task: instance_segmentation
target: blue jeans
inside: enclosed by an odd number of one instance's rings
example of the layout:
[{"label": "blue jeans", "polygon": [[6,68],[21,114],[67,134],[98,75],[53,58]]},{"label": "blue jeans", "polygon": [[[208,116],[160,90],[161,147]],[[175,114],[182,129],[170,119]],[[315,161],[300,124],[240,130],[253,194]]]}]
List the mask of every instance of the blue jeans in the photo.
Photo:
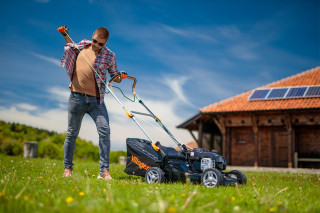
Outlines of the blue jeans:
[{"label": "blue jeans", "polygon": [[96,125],[99,136],[100,172],[102,172],[106,169],[109,169],[110,143],[110,133],[109,120],[107,111],[106,107],[104,103],[100,104],[100,99],[96,97],[91,96],[86,96],[82,94],[71,92],[69,99],[68,106],[68,126],[67,135],[64,144],[64,162],[65,168],[73,169],[73,157],[76,143],[76,139],[79,133],[81,125],[82,120],[85,114],[88,113],[94,121]]}]

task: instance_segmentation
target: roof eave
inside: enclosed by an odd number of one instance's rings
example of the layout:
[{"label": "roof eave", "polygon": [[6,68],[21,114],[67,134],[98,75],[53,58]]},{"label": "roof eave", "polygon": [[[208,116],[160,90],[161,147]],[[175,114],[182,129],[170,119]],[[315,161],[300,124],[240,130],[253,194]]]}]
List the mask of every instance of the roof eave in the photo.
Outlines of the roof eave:
[{"label": "roof eave", "polygon": [[177,126],[177,128],[185,128],[190,124],[193,122],[194,122],[201,117],[203,113],[201,112],[199,112],[199,113],[195,115],[186,121]]}]

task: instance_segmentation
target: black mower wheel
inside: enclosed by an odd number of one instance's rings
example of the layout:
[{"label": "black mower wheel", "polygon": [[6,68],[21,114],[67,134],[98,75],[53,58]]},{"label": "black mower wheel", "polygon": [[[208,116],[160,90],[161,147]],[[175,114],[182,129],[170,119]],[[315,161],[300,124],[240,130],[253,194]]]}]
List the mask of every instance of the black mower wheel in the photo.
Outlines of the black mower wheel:
[{"label": "black mower wheel", "polygon": [[165,180],[165,173],[160,168],[156,167],[152,167],[148,169],[145,175],[145,179],[148,184],[154,183],[158,184],[156,183],[163,183]]},{"label": "black mower wheel", "polygon": [[241,185],[245,185],[247,181],[246,176],[244,173],[238,170],[233,170],[229,172],[228,175],[229,177],[237,179],[239,184]]},{"label": "black mower wheel", "polygon": [[206,169],[201,176],[201,182],[205,187],[210,188],[217,187],[221,185],[223,180],[223,178],[221,172],[219,170],[211,168],[207,169]]}]

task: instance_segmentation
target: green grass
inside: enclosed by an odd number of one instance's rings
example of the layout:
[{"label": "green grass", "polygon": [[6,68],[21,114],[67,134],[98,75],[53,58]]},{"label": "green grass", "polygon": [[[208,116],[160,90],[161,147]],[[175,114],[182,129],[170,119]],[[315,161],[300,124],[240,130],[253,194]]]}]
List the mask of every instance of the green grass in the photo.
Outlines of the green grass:
[{"label": "green grass", "polygon": [[99,169],[99,163],[80,161],[76,161],[73,176],[69,178],[62,178],[63,166],[63,161],[39,159],[25,159],[0,155],[0,212],[140,212],[226,212],[320,212],[320,175],[246,172],[248,183],[244,186],[234,186],[214,188],[206,188],[200,185],[189,185],[180,183],[153,185],[146,184],[142,178],[128,175],[123,172],[124,167],[113,163],[110,167],[111,173],[115,180],[110,181],[98,180],[97,176]]}]

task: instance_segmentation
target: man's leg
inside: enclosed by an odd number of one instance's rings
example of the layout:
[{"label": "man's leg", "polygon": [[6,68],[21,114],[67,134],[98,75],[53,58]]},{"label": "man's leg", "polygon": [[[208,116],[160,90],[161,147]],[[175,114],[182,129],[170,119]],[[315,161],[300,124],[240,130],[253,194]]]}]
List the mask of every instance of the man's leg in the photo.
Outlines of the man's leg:
[{"label": "man's leg", "polygon": [[[73,166],[73,157],[76,143],[76,139],[79,133],[81,125],[82,120],[86,110],[85,101],[84,97],[77,94],[71,93],[69,98],[68,107],[68,129],[66,138],[64,144],[64,161],[65,169],[69,168],[72,172]],[[70,173],[69,177],[71,174],[71,172]],[[69,175],[64,175],[67,176]]]},{"label": "man's leg", "polygon": [[99,136],[99,142],[100,162],[99,160],[100,166],[100,174],[102,174],[102,177],[108,176],[109,178],[107,179],[111,179],[109,172],[109,168],[110,146],[110,131],[109,120],[107,110],[105,104],[99,104],[99,98],[97,98],[95,103],[91,102],[90,105],[89,114],[95,122]]}]

